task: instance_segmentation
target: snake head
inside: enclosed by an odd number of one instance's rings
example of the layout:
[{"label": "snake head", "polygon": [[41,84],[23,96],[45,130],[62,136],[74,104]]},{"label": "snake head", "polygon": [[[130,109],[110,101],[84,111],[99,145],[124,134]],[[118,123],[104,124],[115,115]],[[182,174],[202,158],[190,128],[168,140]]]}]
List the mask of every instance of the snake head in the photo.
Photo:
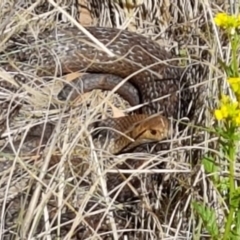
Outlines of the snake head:
[{"label": "snake head", "polygon": [[[154,142],[160,141],[167,138],[171,135],[171,126],[170,121],[166,118],[160,115],[136,114],[134,115],[125,116],[117,118],[109,118],[102,121],[98,124],[98,127],[108,128],[111,138],[113,138],[113,144],[109,144],[110,148],[110,152],[115,153],[113,154],[119,153],[123,151],[127,151],[140,145],[145,143]],[[104,138],[107,138],[107,134],[106,134]],[[102,134],[106,132],[103,130]]]},{"label": "snake head", "polygon": [[146,118],[142,120],[136,125],[131,134],[135,141],[139,141],[141,140],[146,142],[153,141],[160,141],[167,138],[171,135],[172,131],[171,130],[171,126],[170,121],[166,118],[160,115],[156,115],[158,116],[146,116]]},{"label": "snake head", "polygon": [[166,118],[160,115],[152,116],[154,115],[136,114],[138,115],[126,116],[118,119],[118,123],[119,122],[121,126],[125,126],[125,131],[122,131],[123,135],[117,139],[115,146],[118,150],[122,150],[127,151],[140,145],[146,143],[153,142],[157,142],[167,138],[172,134],[170,121]]}]

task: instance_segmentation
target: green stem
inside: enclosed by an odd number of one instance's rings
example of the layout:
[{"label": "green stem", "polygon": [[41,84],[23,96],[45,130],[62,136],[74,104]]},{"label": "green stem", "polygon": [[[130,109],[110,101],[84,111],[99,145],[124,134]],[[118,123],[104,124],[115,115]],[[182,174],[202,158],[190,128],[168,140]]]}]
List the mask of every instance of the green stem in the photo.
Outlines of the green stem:
[{"label": "green stem", "polygon": [[224,240],[228,240],[231,238],[229,238],[231,231],[231,226],[233,222],[233,218],[235,210],[232,208],[230,208],[230,209],[226,225],[224,234],[223,239]]},{"label": "green stem", "polygon": [[239,42],[237,34],[234,34],[234,35],[231,40],[232,52],[232,58],[233,74],[232,72],[233,76],[231,77],[238,77],[239,73],[238,72],[238,59],[237,55],[238,45],[238,40]]},{"label": "green stem", "polygon": [[229,147],[227,155],[229,158],[229,185],[230,189],[229,196],[230,210],[228,215],[227,222],[225,227],[225,231],[224,235],[223,240],[225,240],[229,239],[229,236],[231,232],[231,225],[233,224],[233,220],[235,211],[235,207],[232,203],[233,195],[235,190],[234,179],[234,173],[235,155],[235,146],[232,134],[229,140]]}]

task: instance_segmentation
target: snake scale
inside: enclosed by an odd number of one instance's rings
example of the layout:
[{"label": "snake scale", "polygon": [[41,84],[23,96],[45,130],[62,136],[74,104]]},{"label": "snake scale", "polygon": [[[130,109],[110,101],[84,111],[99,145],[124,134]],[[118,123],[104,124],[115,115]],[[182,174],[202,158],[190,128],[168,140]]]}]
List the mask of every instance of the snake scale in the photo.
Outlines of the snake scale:
[{"label": "snake scale", "polygon": [[[186,69],[181,66],[179,61],[176,56],[166,50],[154,41],[136,33],[118,29],[98,27],[85,27],[89,32],[112,52],[115,56],[110,56],[94,43],[83,33],[75,27],[64,29],[57,29],[39,34],[37,40],[32,37],[26,37],[17,39],[14,43],[16,49],[12,56],[9,52],[10,59],[15,59],[14,65],[18,67],[23,71],[28,71],[29,63],[32,69],[37,70],[37,75],[42,76],[63,75],[71,72],[80,71],[96,74],[102,74],[103,77],[91,77],[81,82],[81,87],[85,92],[97,88],[111,90],[126,77],[130,78],[124,85],[115,91],[121,95],[133,105],[140,103],[146,104],[135,113],[134,121],[138,121],[148,117],[153,114],[158,114],[153,121],[138,124],[142,125],[132,134],[146,140],[161,140],[169,135],[170,131],[170,124],[167,118],[172,117],[176,120],[180,117],[186,116],[187,107],[189,104],[189,90],[183,92],[183,87],[188,85],[187,79],[183,74]],[[133,124],[133,116],[125,116],[127,117],[112,120],[111,126],[118,126],[118,130],[122,131]],[[118,141],[117,151],[122,150],[125,141]],[[22,63],[27,63],[24,68]],[[135,133],[141,129],[142,132]],[[18,61],[22,64],[18,66]],[[68,86],[66,86],[64,92]]]}]

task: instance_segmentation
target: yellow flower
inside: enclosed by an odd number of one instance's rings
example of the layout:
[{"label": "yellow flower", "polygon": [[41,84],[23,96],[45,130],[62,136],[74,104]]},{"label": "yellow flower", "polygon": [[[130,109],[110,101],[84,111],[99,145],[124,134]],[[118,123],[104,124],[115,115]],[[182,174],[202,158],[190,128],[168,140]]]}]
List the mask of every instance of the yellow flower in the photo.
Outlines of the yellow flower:
[{"label": "yellow flower", "polygon": [[237,127],[238,126],[239,128],[240,124],[240,110],[238,110],[238,113],[235,118],[234,121]]},{"label": "yellow flower", "polygon": [[236,102],[232,102],[230,103],[226,106],[225,107],[227,108],[228,116],[233,119],[234,118],[235,118],[239,111],[238,106],[238,102],[234,101]]},{"label": "yellow flower", "polygon": [[216,109],[214,113],[217,120],[221,120],[226,119],[229,115],[229,107],[228,109],[227,105],[222,105],[220,109]]},{"label": "yellow flower", "polygon": [[214,20],[215,24],[220,27],[222,27],[226,24],[228,17],[229,16],[225,13],[219,13],[215,16]]},{"label": "yellow flower", "polygon": [[229,78],[228,81],[232,89],[236,95],[240,95],[240,78]]},{"label": "yellow flower", "polygon": [[235,122],[237,126],[240,126],[240,112],[239,112],[235,119]]},{"label": "yellow flower", "polygon": [[[224,121],[231,122],[236,126],[240,127],[240,103],[237,101],[233,101],[228,95],[222,94],[221,98],[220,99],[220,107],[214,111],[215,118],[219,121]],[[229,82],[235,82],[236,80],[237,79],[233,79]]]},{"label": "yellow flower", "polygon": [[231,33],[235,33],[231,31],[234,30],[240,26],[240,16],[238,15],[229,15],[225,13],[219,13],[215,16],[214,20],[215,24],[220,27],[226,29],[230,30]]},{"label": "yellow flower", "polygon": [[224,120],[228,119],[229,121],[233,121],[240,112],[239,105],[240,104],[236,101],[234,101],[234,102],[230,100],[229,96],[223,94],[221,99],[220,102],[220,108],[215,110],[215,112],[214,113],[217,120]]},{"label": "yellow flower", "polygon": [[224,104],[228,104],[230,101],[230,97],[228,95],[222,94],[221,97],[221,103]]},{"label": "yellow flower", "polygon": [[220,109],[216,109],[218,110],[215,110],[214,114],[216,119],[219,120],[223,120],[224,118],[222,113]]},{"label": "yellow flower", "polygon": [[229,115],[229,109],[227,105],[223,105],[220,110],[221,110],[222,115],[225,120]]}]

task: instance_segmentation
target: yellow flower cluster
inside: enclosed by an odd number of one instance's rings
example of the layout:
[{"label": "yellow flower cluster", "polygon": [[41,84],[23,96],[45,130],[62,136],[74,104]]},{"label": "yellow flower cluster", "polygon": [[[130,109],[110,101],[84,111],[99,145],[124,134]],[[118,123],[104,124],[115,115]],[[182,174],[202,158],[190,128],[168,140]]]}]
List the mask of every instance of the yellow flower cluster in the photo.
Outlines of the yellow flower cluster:
[{"label": "yellow flower cluster", "polygon": [[215,112],[214,113],[217,120],[226,120],[231,121],[234,125],[239,127],[240,125],[240,78],[229,78],[228,81],[231,87],[234,92],[237,99],[237,101],[233,101],[230,97],[226,95],[222,95],[221,99],[220,100],[220,108],[215,110]]},{"label": "yellow flower cluster", "polygon": [[220,101],[220,108],[215,110],[215,116],[217,120],[229,120],[233,122],[237,125],[240,126],[240,110],[239,105],[237,101],[234,102],[230,100],[230,98],[226,95],[222,95],[222,97]]},{"label": "yellow flower cluster", "polygon": [[215,16],[214,20],[215,24],[220,27],[226,29],[233,30],[239,27],[240,25],[240,15],[234,16],[236,15],[229,15],[225,13],[219,13]]},{"label": "yellow flower cluster", "polygon": [[240,103],[240,78],[229,78],[228,81],[237,98],[237,99]]}]

